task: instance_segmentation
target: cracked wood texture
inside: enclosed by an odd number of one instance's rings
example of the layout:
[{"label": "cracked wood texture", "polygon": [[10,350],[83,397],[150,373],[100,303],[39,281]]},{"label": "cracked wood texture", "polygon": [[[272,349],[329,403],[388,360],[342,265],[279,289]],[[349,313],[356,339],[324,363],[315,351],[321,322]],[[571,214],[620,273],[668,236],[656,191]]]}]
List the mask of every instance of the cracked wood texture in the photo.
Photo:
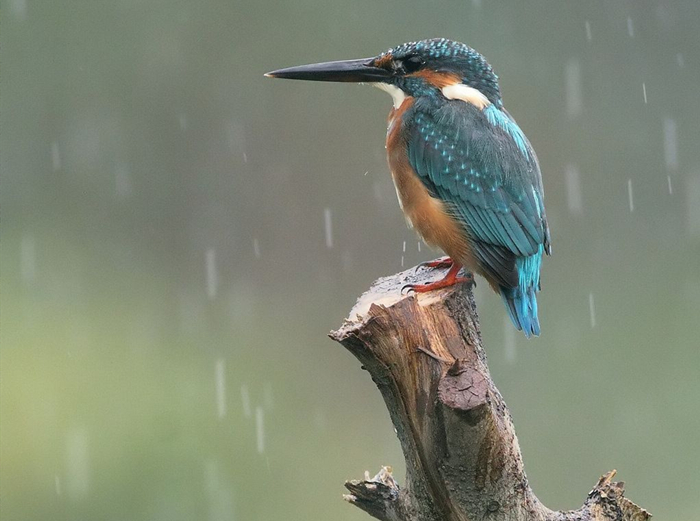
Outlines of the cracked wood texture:
[{"label": "cracked wood texture", "polygon": [[401,443],[406,465],[406,484],[400,488],[386,466],[376,476],[345,483],[349,493],[344,498],[378,519],[388,521],[471,521],[494,520],[525,521],[645,521],[651,515],[624,497],[623,483],[612,481],[614,470],[602,476],[579,510],[560,512],[550,510],[539,501],[529,486],[509,410],[490,376],[480,334],[478,318],[472,292],[466,284],[418,295],[402,295],[401,288],[408,283],[422,283],[438,274],[424,269],[413,269],[377,281],[358,301],[342,327],[329,335],[350,351],[369,373],[382,394]]}]

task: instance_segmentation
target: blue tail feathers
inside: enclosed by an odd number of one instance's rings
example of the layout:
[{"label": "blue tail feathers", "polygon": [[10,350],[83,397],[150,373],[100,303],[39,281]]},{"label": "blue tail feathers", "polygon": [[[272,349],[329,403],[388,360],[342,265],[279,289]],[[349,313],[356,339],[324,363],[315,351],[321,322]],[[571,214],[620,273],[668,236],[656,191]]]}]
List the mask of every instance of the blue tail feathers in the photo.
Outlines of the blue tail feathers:
[{"label": "blue tail feathers", "polygon": [[505,288],[501,287],[500,292],[505,305],[511,319],[516,328],[523,331],[528,338],[533,335],[538,336],[540,333],[540,328],[537,311],[536,291],[531,287],[524,292],[522,292],[520,287],[516,288]]},{"label": "blue tail feathers", "polygon": [[540,332],[537,301],[536,295],[540,288],[540,268],[544,249],[541,245],[538,252],[528,257],[520,257],[515,260],[519,275],[519,283],[517,287],[513,288],[500,287],[500,293],[510,317],[517,329],[523,331],[528,338],[533,335],[538,336]]}]

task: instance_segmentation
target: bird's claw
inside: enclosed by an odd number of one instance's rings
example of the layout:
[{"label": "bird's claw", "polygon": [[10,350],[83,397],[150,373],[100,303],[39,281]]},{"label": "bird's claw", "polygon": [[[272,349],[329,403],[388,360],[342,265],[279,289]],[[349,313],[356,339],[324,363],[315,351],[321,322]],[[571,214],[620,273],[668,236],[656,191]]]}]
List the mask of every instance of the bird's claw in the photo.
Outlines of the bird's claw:
[{"label": "bird's claw", "polygon": [[411,292],[415,293],[415,284],[407,284],[402,287],[400,292],[402,296],[403,294],[404,296],[404,291],[406,291],[405,295],[409,295]]},{"label": "bird's claw", "polygon": [[430,261],[426,261],[421,263],[416,266],[416,271],[421,268],[441,269],[445,269],[453,267],[454,261],[449,257],[444,257],[437,260]]},{"label": "bird's claw", "polygon": [[424,293],[428,292],[453,286],[457,284],[466,284],[472,288],[476,286],[475,278],[471,272],[466,272],[463,277],[445,278],[431,283],[423,284],[409,284],[402,287],[401,294],[404,294],[404,290],[408,289],[408,292],[419,293]]}]

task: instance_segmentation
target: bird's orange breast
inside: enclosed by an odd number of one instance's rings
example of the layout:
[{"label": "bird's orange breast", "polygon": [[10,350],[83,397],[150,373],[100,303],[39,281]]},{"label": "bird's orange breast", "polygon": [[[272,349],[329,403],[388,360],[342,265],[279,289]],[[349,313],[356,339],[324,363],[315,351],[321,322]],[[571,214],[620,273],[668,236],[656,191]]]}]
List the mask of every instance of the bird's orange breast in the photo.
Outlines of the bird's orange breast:
[{"label": "bird's orange breast", "polygon": [[471,268],[476,267],[469,247],[467,232],[449,212],[444,202],[432,196],[409,163],[406,151],[406,144],[402,131],[402,119],[407,110],[412,106],[414,99],[408,96],[403,102],[400,107],[392,110],[389,116],[386,145],[389,165],[401,207],[410,226],[414,227],[428,245],[442,249],[450,257]]}]

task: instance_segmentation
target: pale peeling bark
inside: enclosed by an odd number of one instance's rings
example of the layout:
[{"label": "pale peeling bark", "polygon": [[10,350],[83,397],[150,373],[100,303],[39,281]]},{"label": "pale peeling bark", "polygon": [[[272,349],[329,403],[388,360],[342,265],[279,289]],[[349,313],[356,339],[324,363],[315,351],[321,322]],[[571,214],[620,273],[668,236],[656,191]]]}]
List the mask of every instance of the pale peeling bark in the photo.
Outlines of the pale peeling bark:
[{"label": "pale peeling bark", "polygon": [[424,282],[438,274],[419,269],[380,279],[357,302],[344,326],[329,335],[348,349],[368,371],[382,394],[401,443],[406,463],[406,484],[401,489],[392,477],[390,468],[385,467],[374,477],[345,483],[349,493],[345,498],[376,518],[385,521],[469,521],[494,520],[525,521],[645,521],[652,515],[623,497],[623,483],[613,483],[614,470],[603,476],[578,511],[555,512],[542,505],[529,486],[511,416],[489,373],[472,292],[464,285],[419,295],[401,295],[401,288],[408,283]]}]

